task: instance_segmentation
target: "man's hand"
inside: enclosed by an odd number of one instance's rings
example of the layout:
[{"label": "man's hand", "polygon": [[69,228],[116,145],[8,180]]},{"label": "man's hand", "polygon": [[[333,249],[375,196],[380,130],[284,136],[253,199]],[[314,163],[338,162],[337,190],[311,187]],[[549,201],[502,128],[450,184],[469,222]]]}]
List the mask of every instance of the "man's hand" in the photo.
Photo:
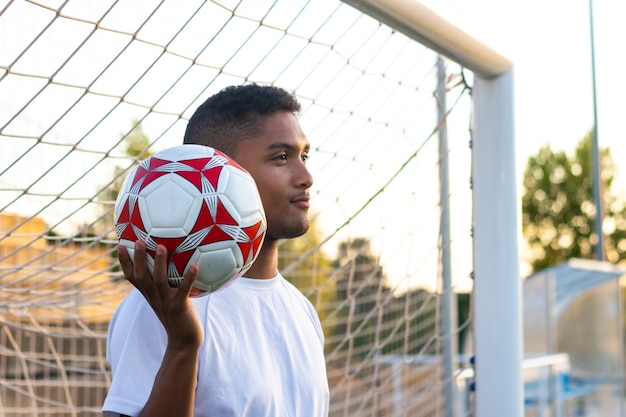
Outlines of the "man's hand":
[{"label": "man's hand", "polygon": [[143,295],[163,325],[168,335],[168,344],[150,395],[139,416],[162,417],[193,417],[198,365],[198,356],[203,337],[202,327],[189,296],[192,286],[198,275],[198,266],[194,265],[189,268],[178,288],[174,288],[169,285],[167,275],[167,249],[161,245],[157,247],[153,275],[149,272],[146,260],[146,247],[144,242],[138,240],[135,245],[134,262],[130,258],[128,251],[122,245],[118,246],[119,260],[125,276]]},{"label": "man's hand", "polygon": [[126,279],[141,292],[163,325],[168,335],[168,347],[178,350],[192,349],[200,346],[203,337],[202,328],[189,295],[193,285],[198,275],[199,269],[197,265],[192,265],[189,269],[178,287],[174,288],[169,285],[167,274],[167,249],[162,245],[157,246],[153,275],[149,272],[146,259],[146,247],[142,240],[135,243],[134,259],[132,262],[125,246],[118,245],[119,260]]}]

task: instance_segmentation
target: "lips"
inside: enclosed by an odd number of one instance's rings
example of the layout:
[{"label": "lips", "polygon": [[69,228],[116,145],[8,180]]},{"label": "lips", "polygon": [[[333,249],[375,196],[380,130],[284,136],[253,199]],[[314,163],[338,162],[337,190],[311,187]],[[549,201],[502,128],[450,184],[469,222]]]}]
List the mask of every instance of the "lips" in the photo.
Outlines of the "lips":
[{"label": "lips", "polygon": [[290,202],[295,205],[301,208],[309,208],[309,202],[310,198],[308,194],[303,194],[291,199]]}]

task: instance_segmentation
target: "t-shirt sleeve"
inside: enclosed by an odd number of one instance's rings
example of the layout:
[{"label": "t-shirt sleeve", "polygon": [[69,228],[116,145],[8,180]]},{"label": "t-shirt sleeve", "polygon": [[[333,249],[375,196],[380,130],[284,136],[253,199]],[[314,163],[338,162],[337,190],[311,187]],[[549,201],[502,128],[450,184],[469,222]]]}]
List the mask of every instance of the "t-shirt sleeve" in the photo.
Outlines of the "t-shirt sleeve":
[{"label": "t-shirt sleeve", "polygon": [[307,298],[303,296],[305,300],[306,309],[309,317],[310,318],[317,333],[322,348],[324,348],[325,340],[324,336],[323,329],[320,319],[314,307]]},{"label": "t-shirt sleeve", "polygon": [[163,327],[151,308],[139,291],[134,289],[120,305],[116,311],[109,326],[107,341],[107,358],[111,364],[112,374],[112,382],[103,406],[103,412],[111,412],[124,415],[135,416],[140,412],[147,400],[152,389],[155,377],[161,365],[167,342],[167,336]]}]

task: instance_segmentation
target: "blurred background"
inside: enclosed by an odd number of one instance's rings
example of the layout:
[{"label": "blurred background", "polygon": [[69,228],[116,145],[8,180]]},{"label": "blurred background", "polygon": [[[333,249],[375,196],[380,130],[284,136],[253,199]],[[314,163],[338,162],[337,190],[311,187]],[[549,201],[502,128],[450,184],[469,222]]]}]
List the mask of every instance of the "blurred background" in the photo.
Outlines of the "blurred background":
[{"label": "blurred background", "polygon": [[[305,236],[281,244],[281,270],[314,304],[324,325],[332,416],[487,416],[476,411],[475,327],[474,274],[477,247],[475,243],[475,171],[502,155],[473,153],[475,116],[474,89],[479,73],[363,10],[359,3],[412,7],[413,1],[345,2],[332,0],[150,1],[9,0],[0,2],[0,416],[97,416],[111,378],[104,352],[108,319],[130,288],[117,265],[112,209],[122,181],[135,164],[162,149],[180,144],[188,118],[202,101],[226,86],[247,83],[273,84],[293,92],[304,105],[299,119],[313,146],[309,166],[316,180],[312,192],[312,228]],[[508,227],[518,232],[513,242],[493,240],[518,252],[520,272],[500,279],[519,281],[523,403],[518,407],[524,416],[624,416],[623,260],[626,256],[626,207],[622,161],[626,160],[626,145],[620,123],[626,87],[615,74],[626,64],[623,51],[625,5],[618,2],[446,0],[420,2],[449,24],[511,61],[513,70],[514,140],[501,140],[514,157],[512,187],[517,197]],[[516,305],[502,313],[516,330]],[[496,192],[485,204],[506,205]],[[505,116],[496,110],[489,116],[495,125]]]}]

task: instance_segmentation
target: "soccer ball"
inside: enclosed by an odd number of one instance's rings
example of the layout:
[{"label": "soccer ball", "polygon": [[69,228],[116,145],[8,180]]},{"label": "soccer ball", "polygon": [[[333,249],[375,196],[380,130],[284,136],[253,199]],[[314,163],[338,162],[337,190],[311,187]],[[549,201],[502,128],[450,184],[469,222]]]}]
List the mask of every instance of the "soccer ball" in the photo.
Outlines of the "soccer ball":
[{"label": "soccer ball", "polygon": [[246,272],[257,257],[265,235],[266,219],[257,187],[249,173],[225,154],[211,147],[198,145],[180,145],[159,152],[141,162],[125,179],[116,201],[114,212],[114,221],[119,242],[127,248],[132,259],[134,255],[134,243],[139,239],[146,243],[148,269],[153,272],[157,244],[163,244],[168,250],[167,272],[170,285],[178,286],[184,274],[193,263],[199,264],[200,272],[190,296],[195,297],[207,294],[224,287]]}]

